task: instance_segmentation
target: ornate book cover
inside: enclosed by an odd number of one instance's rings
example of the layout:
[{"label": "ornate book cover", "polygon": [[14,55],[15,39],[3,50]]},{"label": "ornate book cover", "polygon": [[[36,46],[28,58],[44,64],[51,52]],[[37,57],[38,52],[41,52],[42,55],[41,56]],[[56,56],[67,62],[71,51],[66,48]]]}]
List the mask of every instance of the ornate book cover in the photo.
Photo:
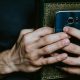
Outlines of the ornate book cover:
[{"label": "ornate book cover", "polygon": [[[57,11],[72,10],[80,10],[80,1],[78,0],[39,0],[38,9],[37,22],[37,26],[41,27],[44,26],[48,26],[53,27],[54,30],[55,24],[55,12]],[[53,64],[55,65],[50,65],[43,67],[41,75],[42,75],[42,80],[51,80],[61,78],[65,78],[66,77],[71,76],[71,75],[64,72],[63,72],[54,66],[57,64]]]}]

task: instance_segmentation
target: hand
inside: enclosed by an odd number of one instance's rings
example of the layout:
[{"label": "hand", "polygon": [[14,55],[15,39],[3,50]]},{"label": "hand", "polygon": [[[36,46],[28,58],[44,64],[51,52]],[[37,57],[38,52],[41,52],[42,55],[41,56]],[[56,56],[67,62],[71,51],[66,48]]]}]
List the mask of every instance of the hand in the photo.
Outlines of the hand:
[{"label": "hand", "polygon": [[[80,76],[80,46],[73,43],[70,43],[68,46],[63,48],[63,50],[64,50],[73,54],[75,54],[79,57],[70,57],[68,56],[65,60],[61,61],[66,64],[73,66],[71,67],[63,67],[62,69],[67,72],[74,74],[79,74]],[[66,27],[64,28],[64,32],[65,32],[71,36],[75,36],[74,37],[79,39],[80,41],[80,30],[70,27]],[[77,67],[74,67],[75,66]]]},{"label": "hand", "polygon": [[[64,47],[68,45],[69,45],[70,41],[69,43],[68,35],[67,34],[63,32],[54,34],[51,33],[53,33],[53,29],[48,27],[44,27],[36,30],[35,31],[26,29],[21,31],[19,38],[17,42],[11,50],[11,52],[10,56],[11,60],[19,71],[32,72],[39,70],[41,67],[42,69],[42,66],[49,64],[55,63],[63,60],[67,57],[67,54],[61,54],[57,56],[52,56],[51,54],[55,53],[55,51]],[[46,56],[48,55],[49,57],[45,57],[46,54]]]}]

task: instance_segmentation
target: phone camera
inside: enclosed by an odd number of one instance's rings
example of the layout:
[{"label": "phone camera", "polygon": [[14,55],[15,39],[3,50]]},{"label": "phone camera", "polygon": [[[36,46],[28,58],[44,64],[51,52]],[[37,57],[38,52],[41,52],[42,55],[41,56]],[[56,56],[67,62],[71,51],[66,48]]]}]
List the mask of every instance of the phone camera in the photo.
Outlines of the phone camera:
[{"label": "phone camera", "polygon": [[73,24],[74,22],[74,21],[73,17],[69,17],[68,20],[68,24]]}]

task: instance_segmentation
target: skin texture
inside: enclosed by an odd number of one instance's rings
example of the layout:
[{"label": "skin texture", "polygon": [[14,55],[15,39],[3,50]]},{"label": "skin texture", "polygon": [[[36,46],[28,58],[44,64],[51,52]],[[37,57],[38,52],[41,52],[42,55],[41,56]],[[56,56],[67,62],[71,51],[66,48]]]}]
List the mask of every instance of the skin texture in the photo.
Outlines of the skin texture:
[{"label": "skin texture", "polygon": [[[4,74],[9,73],[16,71],[19,71],[32,72],[36,71],[43,67],[45,65],[51,64],[61,61],[66,64],[73,66],[71,67],[62,67],[61,69],[69,73],[74,74],[80,75],[80,46],[70,42],[69,39],[69,37],[73,36],[80,40],[80,30],[70,27],[66,27],[62,30],[64,30],[64,32],[54,34],[53,31],[53,29],[48,27],[44,27],[36,30],[28,29],[22,30],[17,41],[12,48],[12,49],[2,52],[1,51],[0,58],[0,74]],[[61,53],[63,54],[55,53],[56,50],[60,49],[64,50],[68,52],[72,52],[70,53],[75,54],[78,56],[76,57],[71,57],[66,54],[68,53]],[[46,55],[49,57],[44,57]]]},{"label": "skin texture", "polygon": [[68,46],[69,44],[70,46],[69,36],[64,32],[57,33],[55,34],[53,33],[53,29],[49,27],[44,27],[36,30],[30,29],[26,29],[22,30],[17,41],[12,48],[12,49],[2,52],[2,54],[0,54],[0,73],[3,74],[10,73],[15,71],[19,71],[32,72],[36,71],[40,69],[45,65],[51,64],[62,61],[65,63],[65,60],[67,60],[68,55],[65,53],[60,54],[55,56],[56,53],[54,52],[59,49],[63,49],[63,48]]},{"label": "skin texture", "polygon": [[[65,60],[61,61],[64,63],[72,66],[73,67],[64,67],[61,69],[67,72],[72,74],[76,74],[80,75],[80,46],[73,43],[70,43],[68,46],[63,48],[63,50],[67,51],[68,52],[72,52],[70,53],[75,54],[79,57],[72,57],[68,56]],[[78,39],[80,40],[80,30],[70,27],[66,27],[62,30],[64,30],[64,33],[65,31],[68,35],[73,36]]]}]

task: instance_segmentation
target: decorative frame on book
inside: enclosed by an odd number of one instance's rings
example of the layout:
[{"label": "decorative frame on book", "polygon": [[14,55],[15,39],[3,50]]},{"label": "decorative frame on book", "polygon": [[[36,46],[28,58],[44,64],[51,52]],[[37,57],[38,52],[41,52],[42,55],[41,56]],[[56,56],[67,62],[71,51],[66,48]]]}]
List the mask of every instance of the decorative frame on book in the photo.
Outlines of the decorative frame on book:
[{"label": "decorative frame on book", "polygon": [[56,11],[65,10],[79,10],[80,8],[80,1],[78,0],[40,0],[39,4],[38,7],[39,5],[38,10],[39,8],[38,13],[38,20],[39,18],[38,22],[39,26],[49,26],[53,27],[53,26],[55,22],[54,17],[55,17],[55,13]]},{"label": "decorative frame on book", "polygon": [[[60,11],[61,9],[61,11],[66,10],[80,10],[80,1],[78,0],[39,0],[38,9],[37,7],[38,11],[37,9],[38,13],[36,14],[38,14],[37,16],[37,20],[36,23],[37,21],[37,26],[40,27],[45,26],[49,26],[54,28],[55,22],[55,13],[56,11]],[[60,71],[53,66],[49,65],[44,67],[43,66],[42,73],[42,79],[40,80],[51,80],[61,78],[63,78],[69,76],[65,73]]]}]

